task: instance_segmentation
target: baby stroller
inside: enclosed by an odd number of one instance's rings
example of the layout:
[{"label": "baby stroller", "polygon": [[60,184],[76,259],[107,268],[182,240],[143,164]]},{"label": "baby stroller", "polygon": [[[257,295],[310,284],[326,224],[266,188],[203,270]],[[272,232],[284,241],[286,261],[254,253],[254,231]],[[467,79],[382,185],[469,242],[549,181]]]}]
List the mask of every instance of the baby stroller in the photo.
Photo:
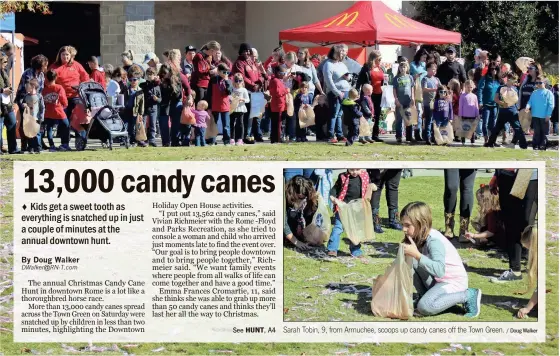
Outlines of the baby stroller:
[{"label": "baby stroller", "polygon": [[[124,123],[118,114],[118,110],[109,105],[106,93],[102,85],[96,82],[91,81],[82,83],[78,86],[78,92],[85,111],[84,117],[78,118],[76,122],[74,117],[72,125],[74,130],[78,131],[75,138],[75,144],[76,150],[84,150],[86,146],[88,137],[94,139],[100,139],[103,143],[108,142],[108,147],[112,150],[113,143],[118,142],[124,143],[127,149],[129,148],[128,134]],[[73,111],[79,111],[78,107]]]}]

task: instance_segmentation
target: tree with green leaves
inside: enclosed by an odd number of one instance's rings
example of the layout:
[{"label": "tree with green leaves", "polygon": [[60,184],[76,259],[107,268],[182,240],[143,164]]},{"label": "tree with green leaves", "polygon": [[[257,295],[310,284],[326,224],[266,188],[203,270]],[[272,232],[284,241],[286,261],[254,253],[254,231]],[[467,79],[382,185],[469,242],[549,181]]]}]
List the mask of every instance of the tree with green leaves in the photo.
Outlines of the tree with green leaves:
[{"label": "tree with green leaves", "polygon": [[515,59],[522,56],[537,58],[544,47],[553,53],[558,53],[558,21],[557,17],[558,7],[558,2],[530,2],[496,1],[474,2],[451,2],[420,1],[412,2],[418,14],[415,19],[426,24],[462,33],[462,49],[466,60],[474,60],[474,48],[481,48],[489,51],[494,54],[501,54],[503,62],[514,63]]},{"label": "tree with green leaves", "polygon": [[43,14],[50,14],[50,11],[48,3],[44,1],[0,1],[0,18],[4,16],[1,16],[6,13],[14,13],[26,11],[33,12],[39,12]]}]

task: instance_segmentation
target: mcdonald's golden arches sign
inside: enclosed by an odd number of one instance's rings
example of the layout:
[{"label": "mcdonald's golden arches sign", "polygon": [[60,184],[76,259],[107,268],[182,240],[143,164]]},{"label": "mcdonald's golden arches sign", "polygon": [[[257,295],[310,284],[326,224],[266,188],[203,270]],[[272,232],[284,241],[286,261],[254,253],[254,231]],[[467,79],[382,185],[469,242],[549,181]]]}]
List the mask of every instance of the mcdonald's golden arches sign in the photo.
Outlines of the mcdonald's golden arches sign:
[{"label": "mcdonald's golden arches sign", "polygon": [[354,23],[359,15],[359,12],[355,11],[356,12],[348,13],[343,13],[341,14],[332,21],[323,27],[328,28],[326,27],[334,26],[338,27],[340,26],[344,26],[348,27]]},{"label": "mcdonald's golden arches sign", "polygon": [[388,21],[394,26],[398,28],[404,28],[409,27],[407,28],[417,29],[417,27],[413,24],[408,21],[410,20],[401,15],[388,13],[385,13],[384,16],[386,19]]}]

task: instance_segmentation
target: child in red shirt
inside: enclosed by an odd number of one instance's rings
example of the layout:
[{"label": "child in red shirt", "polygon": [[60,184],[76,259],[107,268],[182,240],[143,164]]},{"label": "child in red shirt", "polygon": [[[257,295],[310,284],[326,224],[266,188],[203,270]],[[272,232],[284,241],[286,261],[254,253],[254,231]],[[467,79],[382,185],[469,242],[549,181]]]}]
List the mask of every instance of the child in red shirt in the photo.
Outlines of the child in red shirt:
[{"label": "child in red shirt", "polygon": [[61,145],[58,149],[66,151],[70,149],[69,144],[69,121],[66,116],[65,109],[68,105],[68,102],[65,91],[62,86],[56,83],[57,73],[51,69],[46,73],[46,82],[42,94],[45,105],[45,124],[51,152],[57,151],[53,140],[53,128],[56,124],[60,133],[61,141]]},{"label": "child in red shirt", "polygon": [[281,142],[282,121],[286,119],[286,96],[289,92],[285,86],[283,80],[286,74],[284,70],[283,66],[276,66],[274,69],[274,76],[270,82],[269,86],[269,90],[271,98],[270,106],[271,116],[271,131],[270,140],[272,144],[279,143]]},{"label": "child in red shirt", "polygon": [[106,88],[106,78],[105,73],[103,69],[99,67],[98,61],[97,57],[93,56],[88,60],[88,65],[91,71],[91,73],[90,78],[94,81],[102,85],[105,90]]},{"label": "child in red shirt", "polygon": [[221,119],[223,131],[223,141],[224,145],[230,145],[230,101],[229,97],[233,92],[233,87],[231,81],[229,79],[230,70],[226,64],[220,63],[217,68],[219,73],[211,79],[209,83],[206,95],[209,108],[212,112],[212,114],[216,123]]}]

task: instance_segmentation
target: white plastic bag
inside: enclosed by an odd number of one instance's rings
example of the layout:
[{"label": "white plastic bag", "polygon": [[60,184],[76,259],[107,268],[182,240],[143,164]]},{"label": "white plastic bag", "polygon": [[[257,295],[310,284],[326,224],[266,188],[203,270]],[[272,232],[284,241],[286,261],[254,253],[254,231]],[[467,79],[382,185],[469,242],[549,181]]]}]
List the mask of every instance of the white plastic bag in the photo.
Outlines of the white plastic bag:
[{"label": "white plastic bag", "polygon": [[374,237],[373,222],[370,200],[362,199],[357,199],[347,203],[345,203],[337,198],[335,201],[338,208],[338,212],[345,232],[347,236],[354,245],[358,244],[362,241],[373,240]]},{"label": "white plastic bag", "polygon": [[382,87],[382,91],[381,108],[390,108],[388,109],[394,108],[395,104],[395,99],[393,93],[393,86],[391,85],[387,85]]},{"label": "white plastic bag", "polygon": [[265,107],[267,102],[262,92],[257,92],[255,93],[251,93],[250,102],[251,103],[250,118],[261,118],[263,113],[265,112]]},{"label": "white plastic bag", "polygon": [[303,235],[307,244],[314,246],[321,246],[327,241],[330,234],[331,228],[331,223],[329,211],[321,195],[317,193],[318,199],[318,205],[317,210],[313,217],[311,224],[307,225],[303,231]]},{"label": "white plastic bag", "polygon": [[383,275],[378,276],[373,285],[372,290],[371,310],[375,316],[380,317],[399,319],[406,320],[413,316],[413,299],[412,301],[413,290],[412,259],[405,256],[404,252],[403,243],[398,248],[397,256],[393,263],[388,267]]}]

